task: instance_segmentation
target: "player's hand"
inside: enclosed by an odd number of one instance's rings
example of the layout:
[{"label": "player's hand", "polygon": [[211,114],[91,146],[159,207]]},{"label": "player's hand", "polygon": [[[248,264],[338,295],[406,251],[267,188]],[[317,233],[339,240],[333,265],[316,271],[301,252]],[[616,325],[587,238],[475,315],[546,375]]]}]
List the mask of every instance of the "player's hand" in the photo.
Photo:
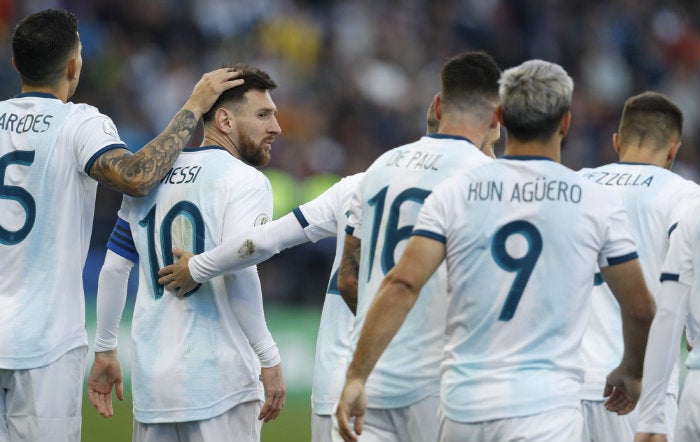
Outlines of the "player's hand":
[{"label": "player's hand", "polygon": [[634,442],[667,442],[667,437],[665,434],[647,433],[636,433],[635,437]]},{"label": "player's hand", "polygon": [[[345,385],[340,398],[336,411],[339,432],[345,442],[357,441],[363,427],[363,420],[367,407],[367,397],[365,392],[364,383],[358,380],[348,380]],[[350,417],[355,417],[354,424],[354,432],[350,425]]]},{"label": "player's hand", "polygon": [[100,414],[106,418],[110,417],[114,414],[112,404],[112,388],[116,385],[116,392],[117,396],[120,401],[124,399],[123,392],[123,376],[116,350],[104,352],[95,352],[95,358],[88,379],[88,392],[89,400]]},{"label": "player's hand", "polygon": [[189,260],[194,254],[173,247],[173,254],[177,261],[173,264],[160,269],[158,273],[159,275],[158,283],[162,285],[167,289],[174,293],[181,299],[185,294],[197,287],[198,283],[192,279],[188,264]]},{"label": "player's hand", "polygon": [[229,89],[243,84],[243,80],[237,78],[241,73],[231,68],[222,68],[204,74],[195,86],[191,95],[183,107],[193,112],[198,119],[211,108],[222,93]]},{"label": "player's hand", "polygon": [[621,364],[607,376],[605,389],[603,396],[608,398],[605,404],[606,409],[619,415],[625,415],[634,409],[639,398],[641,390],[641,378],[632,376]]},{"label": "player's hand", "polygon": [[265,392],[265,401],[258,417],[259,420],[263,420],[266,423],[277,418],[285,404],[286,398],[286,391],[287,387],[282,374],[281,363],[275,366],[261,369],[261,376]]}]

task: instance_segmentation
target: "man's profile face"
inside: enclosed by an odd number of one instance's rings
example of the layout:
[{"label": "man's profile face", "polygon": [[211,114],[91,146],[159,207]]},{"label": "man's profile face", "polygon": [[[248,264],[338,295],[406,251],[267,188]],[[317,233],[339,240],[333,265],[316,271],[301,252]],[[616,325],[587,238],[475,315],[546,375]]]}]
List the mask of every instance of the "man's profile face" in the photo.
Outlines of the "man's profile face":
[{"label": "man's profile face", "polygon": [[244,100],[235,106],[233,117],[236,126],[231,136],[244,162],[256,167],[265,166],[270,160],[270,154],[271,146],[277,136],[282,132],[276,118],[277,109],[268,91],[250,90],[244,95]]}]

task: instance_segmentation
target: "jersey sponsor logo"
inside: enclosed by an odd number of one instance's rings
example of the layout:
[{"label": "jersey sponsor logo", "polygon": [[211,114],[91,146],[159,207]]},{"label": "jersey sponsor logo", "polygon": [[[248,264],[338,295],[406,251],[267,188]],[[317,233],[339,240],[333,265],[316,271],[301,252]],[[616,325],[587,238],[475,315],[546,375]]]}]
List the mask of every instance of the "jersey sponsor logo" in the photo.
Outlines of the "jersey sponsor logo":
[{"label": "jersey sponsor logo", "polygon": [[187,166],[183,167],[179,167],[171,168],[165,176],[161,179],[160,184],[179,184],[194,183],[198,176],[202,168],[201,166]]},{"label": "jersey sponsor logo", "polygon": [[26,114],[20,117],[19,115],[12,113],[3,113],[0,117],[0,129],[3,130],[19,133],[19,134],[29,132],[41,133],[46,131],[50,128],[51,121],[54,117],[53,115],[33,114]]},{"label": "jersey sponsor logo", "polygon": [[619,173],[598,171],[598,172],[585,173],[584,176],[589,179],[599,184],[609,186],[643,186],[650,187],[653,181],[654,175],[648,175],[624,173]]},{"label": "jersey sponsor logo", "polygon": [[105,120],[103,123],[103,131],[108,135],[115,138],[118,138],[117,131],[117,130],[114,124],[109,120]]},{"label": "jersey sponsor logo", "polygon": [[268,215],[264,214],[261,214],[257,216],[254,222],[254,226],[260,226],[270,221],[270,217]]},{"label": "jersey sponsor logo", "polygon": [[443,154],[426,153],[419,151],[396,150],[391,156],[385,165],[388,167],[398,167],[416,170],[439,170],[438,163]]}]

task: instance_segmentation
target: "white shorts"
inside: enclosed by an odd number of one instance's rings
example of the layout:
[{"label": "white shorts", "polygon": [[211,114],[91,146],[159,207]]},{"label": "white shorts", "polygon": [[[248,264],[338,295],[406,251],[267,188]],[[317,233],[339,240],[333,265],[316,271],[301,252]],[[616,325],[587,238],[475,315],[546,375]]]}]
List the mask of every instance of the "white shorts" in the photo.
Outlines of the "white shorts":
[{"label": "white shorts", "polygon": [[258,420],[258,416],[262,407],[262,401],[251,401],[237,405],[220,415],[206,420],[170,423],[140,423],[134,419],[133,426],[133,442],[210,442],[214,441],[229,442],[260,442],[262,421]]},{"label": "white shorts", "polygon": [[581,412],[578,408],[559,408],[554,410],[530,416],[503,419],[474,423],[460,423],[448,419],[440,409],[440,423],[438,441],[443,442],[458,442],[469,441],[492,442],[515,442],[526,441],[549,442],[580,442],[583,423],[583,418]]},{"label": "white shorts", "polygon": [[[439,407],[439,395],[434,395],[421,400],[409,406],[395,409],[389,409],[367,408],[364,418],[362,433],[359,437],[359,442],[414,442],[435,441],[437,436],[438,420],[437,411]],[[342,441],[338,429],[336,417],[333,414],[333,441]]]},{"label": "white shorts", "polygon": [[16,370],[0,369],[0,441],[25,442],[79,442],[81,438],[81,425],[83,386],[88,346],[81,346],[68,351],[57,360],[45,366],[31,369]]},{"label": "white shorts", "polygon": [[331,415],[320,415],[312,412],[311,417],[311,430],[312,442],[332,442],[333,423]]},{"label": "white shorts", "polygon": [[686,376],[680,398],[675,430],[675,442],[697,442],[700,438],[700,370],[694,369],[689,369]]},{"label": "white shorts", "polygon": [[[584,424],[582,438],[582,442],[613,441],[632,441],[634,439],[638,417],[638,409],[636,408],[631,412],[626,415],[621,416],[611,412],[607,411],[604,405],[604,401],[582,401],[582,410],[584,418]],[[671,394],[667,394],[665,405],[666,420],[669,429],[667,435],[668,442],[674,442],[673,434],[678,410],[676,396]]]}]

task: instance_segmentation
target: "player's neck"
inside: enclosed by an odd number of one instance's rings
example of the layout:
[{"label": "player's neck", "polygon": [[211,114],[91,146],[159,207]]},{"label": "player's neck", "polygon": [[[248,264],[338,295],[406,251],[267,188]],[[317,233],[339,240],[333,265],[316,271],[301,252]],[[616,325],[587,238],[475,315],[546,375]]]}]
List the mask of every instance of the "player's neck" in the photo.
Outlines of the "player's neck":
[{"label": "player's neck", "polygon": [[654,165],[664,168],[668,168],[668,153],[664,151],[660,151],[653,149],[633,148],[624,149],[623,147],[620,151],[619,161],[621,162],[638,163]]},{"label": "player's neck", "polygon": [[64,103],[68,101],[69,95],[69,88],[67,84],[63,85],[63,84],[55,86],[30,86],[23,83],[21,90],[22,93],[40,93],[49,94],[54,96],[59,99]]},{"label": "player's neck", "polygon": [[548,142],[535,141],[523,142],[513,139],[513,137],[507,137],[504,154],[511,156],[541,156],[549,158],[557,162],[561,162],[561,139],[558,137],[552,137]]}]

